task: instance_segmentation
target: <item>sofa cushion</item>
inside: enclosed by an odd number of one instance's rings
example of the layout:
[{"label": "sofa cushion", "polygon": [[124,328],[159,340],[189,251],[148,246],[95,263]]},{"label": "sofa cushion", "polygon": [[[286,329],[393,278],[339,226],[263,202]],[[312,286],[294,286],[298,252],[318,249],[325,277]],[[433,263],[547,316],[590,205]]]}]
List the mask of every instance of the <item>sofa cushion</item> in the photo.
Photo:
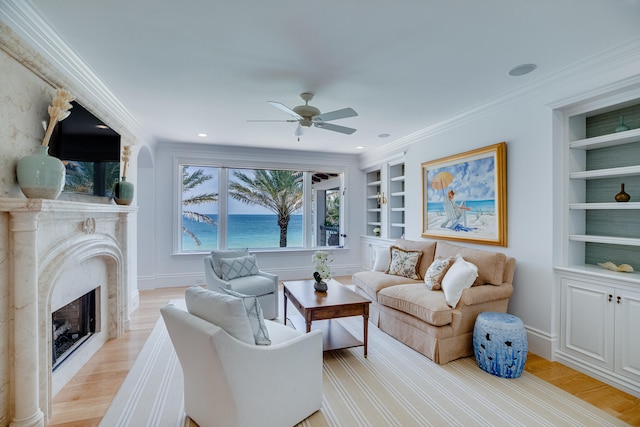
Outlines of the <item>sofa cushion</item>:
[{"label": "sofa cushion", "polygon": [[251,326],[255,342],[258,345],[269,345],[271,344],[262,309],[255,295],[247,295],[240,293],[221,287],[220,288],[221,292],[239,298],[243,301],[249,322]]},{"label": "sofa cushion", "polygon": [[387,272],[388,274],[401,276],[412,279],[421,279],[422,277],[418,272],[418,268],[420,260],[423,255],[422,251],[409,251],[392,245],[390,249],[391,255],[391,262]]},{"label": "sofa cushion", "polygon": [[455,308],[461,297],[463,290],[471,287],[478,275],[476,266],[472,263],[467,261],[459,254],[457,254],[455,260],[443,278],[441,284],[447,304],[452,307]]},{"label": "sofa cushion", "polygon": [[273,294],[276,290],[276,285],[273,279],[260,275],[256,275],[252,276],[248,276],[236,278],[229,281],[231,285],[230,288],[234,291],[249,295],[255,295],[259,297],[264,295]]},{"label": "sofa cushion", "polygon": [[458,254],[462,255],[465,260],[474,264],[478,269],[478,275],[473,286],[486,284],[499,285],[503,283],[503,275],[506,257],[503,253],[486,251],[454,245],[442,241],[438,241],[435,253],[435,257],[453,257]]},{"label": "sofa cushion", "polygon": [[374,249],[375,260],[372,269],[374,271],[386,272],[389,268],[391,260],[391,252],[389,246],[375,246]]},{"label": "sofa cushion", "polygon": [[188,312],[200,318],[218,326],[235,338],[248,344],[255,344],[254,338],[251,326],[242,300],[233,296],[207,290],[196,286],[187,289],[185,293],[185,301]]},{"label": "sofa cushion", "polygon": [[399,276],[390,275],[383,272],[369,271],[363,271],[352,274],[352,282],[355,287],[363,291],[366,297],[370,298],[372,300],[377,301],[377,295],[380,290],[390,286],[411,283],[424,285],[424,282],[418,280],[414,280]]},{"label": "sofa cushion", "polygon": [[421,284],[405,284],[384,288],[378,294],[378,302],[381,304],[413,316],[419,319],[435,326],[439,326],[448,325],[452,320],[452,309],[448,306],[442,291],[431,291]]},{"label": "sofa cushion", "polygon": [[222,280],[228,281],[240,277],[252,276],[258,274],[259,270],[256,260],[256,256],[252,254],[246,256],[230,258],[224,258],[220,259],[220,263],[222,274]]},{"label": "sofa cushion", "polygon": [[394,243],[394,245],[408,250],[419,250],[423,252],[418,269],[418,273],[422,279],[424,276],[428,268],[435,258],[434,254],[436,250],[436,241],[428,241],[426,240],[418,241],[398,239]]},{"label": "sofa cushion", "polygon": [[432,263],[425,274],[424,279],[427,289],[432,290],[437,290],[441,289],[441,281],[444,276],[453,262],[455,258],[445,258],[437,257]]}]

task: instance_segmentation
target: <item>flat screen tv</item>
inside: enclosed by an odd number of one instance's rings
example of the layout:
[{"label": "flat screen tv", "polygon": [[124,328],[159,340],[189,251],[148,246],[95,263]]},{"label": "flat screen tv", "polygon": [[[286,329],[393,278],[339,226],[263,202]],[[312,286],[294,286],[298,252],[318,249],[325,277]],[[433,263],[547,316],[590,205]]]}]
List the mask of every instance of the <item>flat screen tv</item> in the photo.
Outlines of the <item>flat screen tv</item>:
[{"label": "flat screen tv", "polygon": [[50,142],[49,154],[62,160],[66,168],[66,179],[64,191],[88,194],[97,196],[114,197],[113,188],[119,179],[120,167],[120,148],[121,136],[106,125],[99,119],[79,104],[74,101],[71,113],[67,118],[57,124]]}]

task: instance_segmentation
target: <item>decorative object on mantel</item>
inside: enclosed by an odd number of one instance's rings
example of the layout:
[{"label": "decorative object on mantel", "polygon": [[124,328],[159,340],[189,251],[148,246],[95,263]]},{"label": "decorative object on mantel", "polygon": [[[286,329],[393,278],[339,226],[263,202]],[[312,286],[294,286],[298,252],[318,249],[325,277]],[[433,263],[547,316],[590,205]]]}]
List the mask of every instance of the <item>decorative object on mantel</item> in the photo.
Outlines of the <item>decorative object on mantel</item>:
[{"label": "decorative object on mantel", "polygon": [[325,292],[328,290],[328,286],[326,282],[320,276],[319,272],[315,271],[317,272],[312,273],[315,280],[314,287],[315,290],[319,292]]},{"label": "decorative object on mantel", "polygon": [[603,263],[598,263],[598,265],[604,268],[612,271],[621,272],[634,272],[634,270],[632,266],[628,264],[623,264],[617,265],[612,262],[608,261]]},{"label": "decorative object on mantel", "polygon": [[373,230],[374,235],[376,236],[380,236],[380,233],[381,231],[379,227],[375,227]]},{"label": "decorative object on mantel", "polygon": [[122,161],[123,159],[123,171],[121,181],[115,184],[114,189],[115,198],[115,202],[119,205],[130,205],[132,202],[134,194],[134,187],[132,183],[126,181],[126,172],[130,156],[131,147],[127,145],[123,147]]},{"label": "decorative object on mantel", "polygon": [[630,195],[625,192],[625,185],[623,182],[621,185],[621,191],[615,195],[615,198],[616,202],[628,202],[630,199]]},{"label": "decorative object on mantel", "polygon": [[16,172],[18,183],[24,195],[29,198],[56,199],[63,190],[65,182],[65,167],[61,160],[48,154],[48,146],[51,136],[56,124],[69,116],[72,107],[71,102],[76,98],[64,89],[57,89],[51,105],[47,108],[50,118],[42,143],[37,149],[36,153],[21,158],[17,163]]},{"label": "decorative object on mantel", "polygon": [[619,125],[615,128],[615,132],[622,132],[630,130],[630,127],[625,124],[624,121],[624,116],[620,116],[620,121]]}]

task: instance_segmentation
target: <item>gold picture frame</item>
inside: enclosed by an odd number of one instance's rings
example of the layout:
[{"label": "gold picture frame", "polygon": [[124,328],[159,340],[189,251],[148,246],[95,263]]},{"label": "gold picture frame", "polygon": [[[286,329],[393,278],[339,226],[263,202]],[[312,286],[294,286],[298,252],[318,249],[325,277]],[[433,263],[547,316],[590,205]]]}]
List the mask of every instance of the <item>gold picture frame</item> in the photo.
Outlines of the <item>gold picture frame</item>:
[{"label": "gold picture frame", "polygon": [[423,195],[422,222],[422,237],[462,241],[502,246],[507,247],[506,160],[506,142],[499,143],[440,159],[421,163]]}]

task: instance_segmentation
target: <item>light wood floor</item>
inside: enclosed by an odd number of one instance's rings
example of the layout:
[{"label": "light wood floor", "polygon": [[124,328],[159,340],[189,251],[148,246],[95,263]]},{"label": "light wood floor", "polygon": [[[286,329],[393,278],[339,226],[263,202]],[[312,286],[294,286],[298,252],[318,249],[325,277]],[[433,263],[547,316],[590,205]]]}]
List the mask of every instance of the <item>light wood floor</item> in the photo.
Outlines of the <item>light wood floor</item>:
[{"label": "light wood floor", "polygon": [[[121,338],[107,342],[81,370],[55,397],[53,403],[53,414],[48,427],[77,427],[97,426],[123,381],[159,317],[159,309],[170,300],[183,298],[185,288],[166,288],[148,291],[140,291],[140,306],[131,316],[131,329]],[[632,425],[640,426],[640,399],[623,392],[556,362],[550,362],[529,352],[525,367],[527,371],[626,422]],[[335,277],[344,284],[350,283],[351,277]]]}]

